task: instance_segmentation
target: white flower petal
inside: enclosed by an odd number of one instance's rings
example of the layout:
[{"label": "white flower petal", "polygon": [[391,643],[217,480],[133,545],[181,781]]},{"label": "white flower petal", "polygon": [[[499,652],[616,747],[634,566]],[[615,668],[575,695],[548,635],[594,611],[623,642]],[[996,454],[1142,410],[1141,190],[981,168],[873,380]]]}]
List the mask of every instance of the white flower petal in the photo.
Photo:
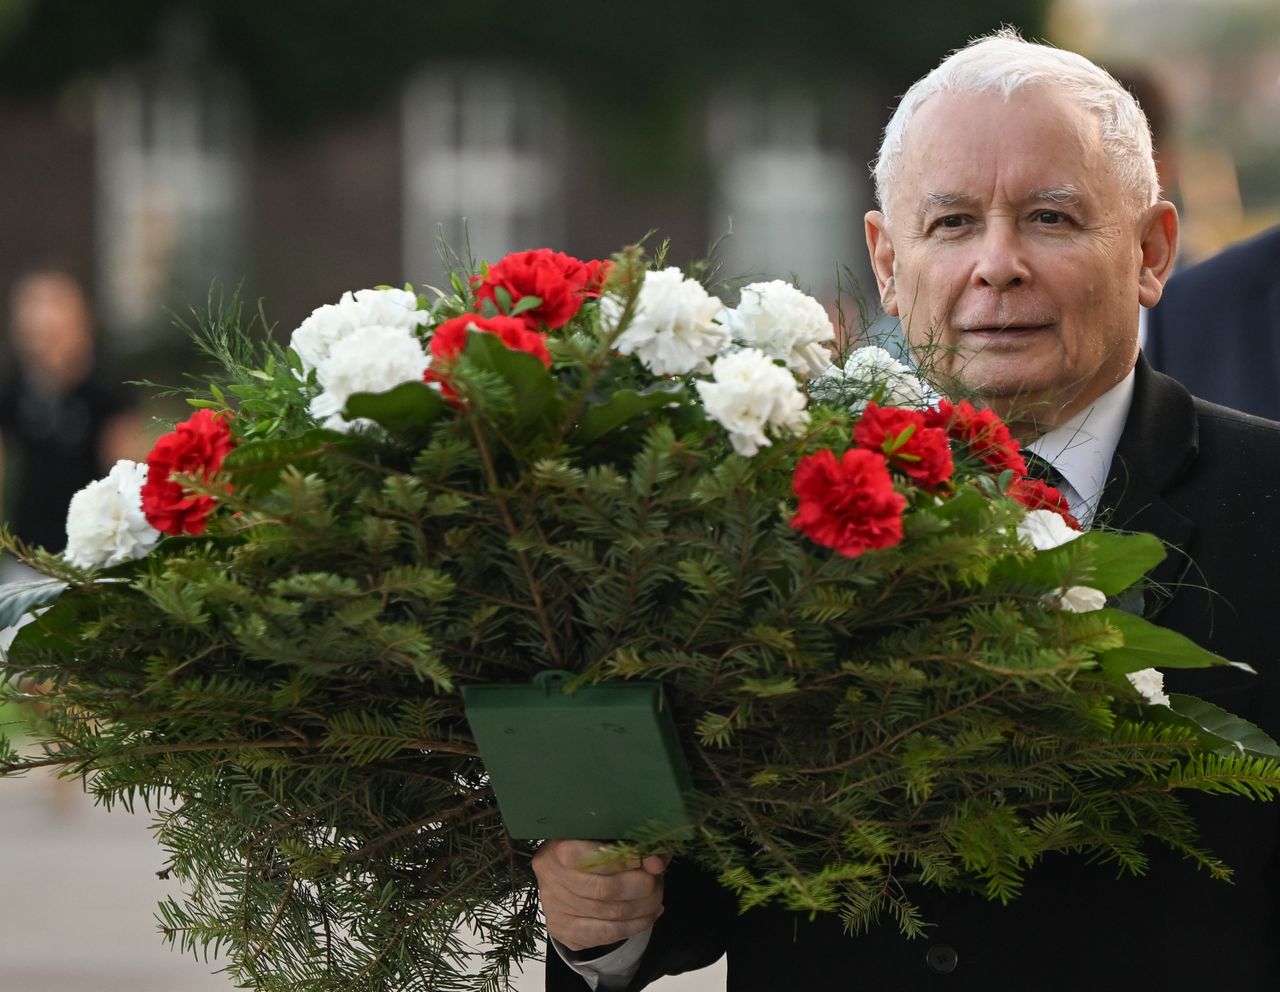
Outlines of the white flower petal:
[{"label": "white flower petal", "polygon": [[[635,354],[647,368],[656,375],[680,375],[709,371],[709,360],[729,343],[729,331],[714,320],[721,309],[720,301],[695,280],[685,278],[678,268],[671,267],[658,271],[646,271],[631,320],[615,342],[615,347],[623,354]],[[622,315],[622,304],[612,296],[600,300],[600,312],[607,323],[616,322]]]},{"label": "white flower petal", "polygon": [[875,400],[882,405],[918,409],[930,406],[930,390],[908,366],[898,361],[886,350],[877,346],[866,346],[853,352],[842,367],[830,363],[809,385],[810,397],[833,406],[847,405],[860,410],[868,400]]},{"label": "white flower petal", "polygon": [[736,340],[759,349],[772,358],[783,360],[791,370],[811,375],[819,373],[830,364],[830,354],[821,344],[835,339],[835,328],[822,305],[786,282],[776,280],[751,284],[743,288],[738,308],[722,311],[719,318]]},{"label": "white flower petal", "polygon": [[353,293],[349,291],[343,294],[338,303],[319,307],[294,331],[289,345],[299,356],[306,371],[317,369],[328,359],[333,348],[361,327],[374,326],[400,327],[411,329],[430,321],[429,311],[418,309],[417,298],[412,292],[398,289],[362,289]]},{"label": "white flower petal", "polygon": [[765,432],[766,427],[795,434],[803,430],[810,420],[805,408],[806,400],[793,375],[759,350],[747,348],[718,358],[712,367],[713,379],[697,381],[696,386],[708,415],[728,431],[730,442],[738,454],[749,457],[771,443]]},{"label": "white flower petal", "polygon": [[1106,607],[1106,594],[1099,590],[1091,587],[1077,585],[1059,589],[1054,595],[1054,600],[1057,607],[1067,612],[1080,613],[1091,612]]},{"label": "white flower petal", "polygon": [[349,336],[334,344],[328,356],[316,369],[317,381],[324,390],[311,401],[310,412],[332,429],[348,430],[356,425],[344,422],[340,415],[351,394],[385,392],[404,382],[422,381],[429,359],[416,335],[406,326],[368,326],[359,328]]},{"label": "white flower petal", "polygon": [[92,482],[74,495],[69,503],[66,526],[67,542],[64,557],[74,565],[84,568],[106,567],[146,556],[162,534],[147,522],[141,508],[141,489],[147,478],[147,465],[120,459],[104,479]]},{"label": "white flower petal", "polygon": [[1059,513],[1050,510],[1039,509],[1028,511],[1017,527],[1017,534],[1025,543],[1038,550],[1050,550],[1070,542],[1080,536],[1080,532],[1070,527]]},{"label": "white flower petal", "polygon": [[1163,675],[1159,670],[1152,668],[1126,673],[1127,679],[1149,704],[1167,706],[1171,705],[1169,698],[1163,691]]}]

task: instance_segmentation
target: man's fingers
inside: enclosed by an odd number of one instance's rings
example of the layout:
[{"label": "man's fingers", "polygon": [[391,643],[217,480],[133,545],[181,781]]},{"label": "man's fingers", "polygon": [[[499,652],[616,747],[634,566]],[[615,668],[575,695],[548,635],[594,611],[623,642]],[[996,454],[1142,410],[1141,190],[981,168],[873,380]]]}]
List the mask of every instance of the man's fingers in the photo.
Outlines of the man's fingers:
[{"label": "man's fingers", "polygon": [[547,914],[547,931],[563,945],[574,951],[611,944],[625,940],[652,927],[653,919],[648,917],[624,921],[604,921],[587,918],[554,916]]},{"label": "man's fingers", "polygon": [[[624,897],[606,896],[602,899],[554,884],[545,884],[541,893],[544,905],[554,905],[565,914],[617,923],[630,919],[653,918],[662,905],[662,888],[652,885],[638,889]],[[652,879],[652,875],[643,877]]]},{"label": "man's fingers", "polygon": [[579,872],[539,875],[539,884],[544,904],[553,900],[575,915],[614,920],[641,915],[654,909],[661,904],[661,879],[639,869],[612,875],[596,875]]},{"label": "man's fingers", "polygon": [[563,944],[575,950],[620,941],[648,929],[662,912],[662,871],[666,859],[654,857],[631,861],[632,868],[623,861],[597,864],[591,863],[602,845],[579,841],[549,841],[534,855],[533,867],[538,879],[540,897],[549,933]]}]

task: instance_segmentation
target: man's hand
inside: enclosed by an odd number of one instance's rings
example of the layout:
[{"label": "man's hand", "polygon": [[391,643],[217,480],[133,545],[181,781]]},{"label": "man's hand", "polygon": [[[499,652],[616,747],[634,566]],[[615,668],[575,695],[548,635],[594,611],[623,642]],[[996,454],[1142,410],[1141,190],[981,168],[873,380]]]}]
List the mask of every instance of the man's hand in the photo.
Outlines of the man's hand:
[{"label": "man's hand", "polygon": [[662,912],[662,875],[666,867],[666,859],[654,855],[638,861],[597,864],[589,868],[580,867],[603,846],[595,842],[564,840],[553,840],[544,844],[534,856],[532,864],[538,880],[540,896],[549,935],[573,951],[615,943],[647,930]]}]

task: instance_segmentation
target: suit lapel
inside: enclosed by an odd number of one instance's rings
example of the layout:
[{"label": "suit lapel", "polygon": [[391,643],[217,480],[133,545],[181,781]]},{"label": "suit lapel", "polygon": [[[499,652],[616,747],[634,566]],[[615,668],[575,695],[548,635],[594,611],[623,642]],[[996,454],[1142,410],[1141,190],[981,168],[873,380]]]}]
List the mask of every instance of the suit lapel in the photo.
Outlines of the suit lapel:
[{"label": "suit lapel", "polygon": [[1133,399],[1122,436],[1115,452],[1100,505],[1100,518],[1115,529],[1152,532],[1167,545],[1167,556],[1148,574],[1153,586],[1145,593],[1144,616],[1152,620],[1167,604],[1171,589],[1183,579],[1191,563],[1186,550],[1194,529],[1193,521],[1169,505],[1162,495],[1186,470],[1198,452],[1198,430],[1192,396],[1173,380],[1152,371],[1141,356],[1137,365]]}]

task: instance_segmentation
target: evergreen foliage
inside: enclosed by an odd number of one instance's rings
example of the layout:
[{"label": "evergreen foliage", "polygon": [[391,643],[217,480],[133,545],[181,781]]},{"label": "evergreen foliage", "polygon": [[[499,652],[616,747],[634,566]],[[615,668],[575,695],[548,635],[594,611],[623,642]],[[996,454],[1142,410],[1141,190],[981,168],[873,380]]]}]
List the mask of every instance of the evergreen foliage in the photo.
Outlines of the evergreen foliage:
[{"label": "evergreen foliage", "polygon": [[[1046,852],[1069,851],[1140,873],[1148,841],[1170,845],[1225,878],[1229,869],[1202,850],[1177,794],[1183,788],[1267,800],[1280,788],[1275,745],[1222,712],[1147,705],[1123,676],[1149,662],[1143,645],[1158,644],[1164,665],[1222,661],[1115,609],[1075,615],[1052,605],[1054,590],[1082,583],[1118,596],[1160,555],[1150,536],[1089,533],[1053,551],[1035,552],[1015,532],[1026,511],[971,459],[942,498],[912,487],[903,542],[850,559],[813,546],[789,525],[792,475],[797,457],[824,445],[847,446],[854,412],[815,405],[808,431],[741,458],[680,382],[652,382],[611,348],[618,334],[591,304],[553,344],[553,368],[474,332],[454,378],[464,406],[452,408],[422,383],[351,400],[347,410],[383,426],[345,436],[310,424],[296,357],[267,342],[249,356],[234,307],[197,331],[225,365],[192,402],[235,410],[239,444],[210,492],[223,506],[204,536],[164,539],[147,558],[91,573],[7,539],[2,542],[53,579],[0,596],[0,624],[40,607],[3,662],[4,697],[36,703],[41,752],[24,757],[0,739],[0,776],[50,764],[84,777],[104,805],[147,806],[184,895],[159,908],[164,935],[184,951],[222,953],[244,987],[297,992],[502,988],[512,963],[541,951],[530,842],[508,837],[460,704],[461,685],[521,681],[552,667],[592,680],[657,679],[665,685],[697,789],[693,836],[627,838],[620,851],[674,850],[715,870],[746,906],[772,901],[795,909],[838,913],[853,934],[879,924],[919,933],[916,886],[965,887],[1003,902],[1018,897],[1025,871]],[[633,302],[644,260],[634,251],[617,257],[610,290]],[[432,304],[442,318],[470,306],[463,293]],[[479,960],[465,946],[474,933],[487,947]]]}]

